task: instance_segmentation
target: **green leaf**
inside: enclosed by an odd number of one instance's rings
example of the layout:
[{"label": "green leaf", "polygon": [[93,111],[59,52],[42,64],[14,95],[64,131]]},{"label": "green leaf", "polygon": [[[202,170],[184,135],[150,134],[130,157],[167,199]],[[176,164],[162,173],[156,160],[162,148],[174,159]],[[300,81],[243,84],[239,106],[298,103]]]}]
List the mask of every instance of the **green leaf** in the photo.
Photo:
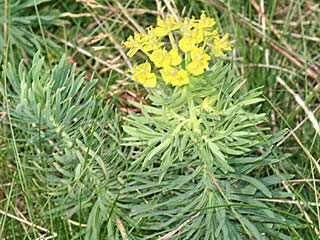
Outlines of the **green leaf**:
[{"label": "green leaf", "polygon": [[172,138],[169,137],[167,138],[151,151],[150,152],[146,157],[142,166],[142,168],[144,168],[150,159],[151,160],[156,154],[160,153],[170,145],[172,141]]},{"label": "green leaf", "polygon": [[255,239],[259,240],[263,240],[263,238],[261,234],[252,222],[250,221],[245,217],[238,213],[237,212],[237,217],[241,223],[242,223],[248,228],[250,235],[252,234],[255,238]]},{"label": "green leaf", "polygon": [[272,194],[268,188],[260,181],[255,178],[249,176],[243,175],[238,175],[232,174],[231,176],[237,179],[239,179],[247,182],[251,184],[258,189],[264,194],[268,197],[271,198],[272,198]]},{"label": "green leaf", "polygon": [[225,159],[224,155],[221,152],[217,146],[217,145],[211,142],[206,143],[208,144],[209,148],[214,155],[216,160],[221,164],[224,169],[224,171],[228,171],[235,172],[235,170],[229,165]]}]

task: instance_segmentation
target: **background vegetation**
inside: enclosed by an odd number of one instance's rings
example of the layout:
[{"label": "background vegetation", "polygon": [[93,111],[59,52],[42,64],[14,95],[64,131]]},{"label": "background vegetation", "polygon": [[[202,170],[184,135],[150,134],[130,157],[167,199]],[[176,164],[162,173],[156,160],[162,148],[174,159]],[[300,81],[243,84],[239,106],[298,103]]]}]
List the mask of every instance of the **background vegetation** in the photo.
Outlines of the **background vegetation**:
[{"label": "background vegetation", "polygon": [[[128,100],[148,104],[147,90],[128,79],[128,69],[135,63],[125,55],[126,51],[121,44],[129,35],[156,22],[156,17],[167,13],[183,17],[193,15],[198,17],[203,9],[210,16],[214,17],[223,33],[229,33],[235,49],[223,59],[232,65],[235,75],[246,81],[242,90],[248,92],[260,86],[266,101],[251,111],[267,112],[268,120],[266,125],[275,137],[285,133],[284,137],[274,140],[272,156],[277,160],[259,167],[250,175],[258,179],[263,179],[273,192],[273,198],[261,196],[260,200],[279,214],[278,221],[282,216],[295,218],[269,235],[267,239],[317,239],[320,234],[320,162],[320,130],[319,126],[320,112],[320,3],[315,0],[210,0],[204,1],[134,0],[130,1],[114,0],[109,1],[97,0],[0,0],[1,97],[0,164],[0,239],[97,239],[141,239],[146,233],[152,239],[186,239],[178,235],[186,225],[197,224],[195,214],[188,215],[174,227],[165,224],[168,219],[158,218],[167,229],[162,233],[142,222],[135,223],[132,219],[146,217],[144,209],[135,208],[131,214],[124,210],[132,208],[138,201],[150,201],[146,196],[160,185],[152,185],[157,172],[151,172],[142,179],[138,170],[130,168],[130,161],[135,158],[137,149],[126,142],[122,124],[129,112],[136,112],[140,109]],[[162,187],[166,191],[177,176],[175,169],[169,171]],[[253,234],[243,235],[244,239],[256,239],[255,228],[258,224],[248,227]],[[173,211],[171,224],[177,221],[174,217],[178,213]],[[132,186],[125,186],[129,175]],[[152,225],[157,225],[157,218],[153,219]],[[130,237],[133,231],[137,238]],[[134,188],[138,183],[142,189]],[[177,206],[170,203],[172,210]]]}]

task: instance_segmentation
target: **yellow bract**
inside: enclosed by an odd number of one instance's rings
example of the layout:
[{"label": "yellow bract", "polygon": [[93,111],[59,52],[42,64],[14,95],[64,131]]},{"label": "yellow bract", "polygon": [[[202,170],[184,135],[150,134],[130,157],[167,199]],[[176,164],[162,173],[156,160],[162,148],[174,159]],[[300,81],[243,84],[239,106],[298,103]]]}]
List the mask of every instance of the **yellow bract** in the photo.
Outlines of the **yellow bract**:
[{"label": "yellow bract", "polygon": [[179,42],[179,46],[182,51],[184,52],[188,52],[192,50],[196,45],[197,44],[199,44],[204,41],[204,31],[201,29],[190,29],[184,31],[183,36]]},{"label": "yellow bract", "polygon": [[174,86],[182,86],[189,83],[189,79],[188,74],[186,70],[180,69],[181,70],[177,71],[176,76],[173,80],[172,78],[171,84]]},{"label": "yellow bract", "polygon": [[157,27],[152,31],[159,37],[163,37],[167,35],[172,31],[179,29],[182,25],[182,23],[175,20],[173,16],[167,16],[165,20],[162,20],[159,16],[157,19]]},{"label": "yellow bract", "polygon": [[171,84],[174,86],[181,86],[189,83],[189,79],[187,71],[186,71],[182,69],[179,70],[169,66],[165,68],[160,70],[161,75],[163,79],[167,84]]},{"label": "yellow bract", "polygon": [[141,83],[148,87],[155,87],[156,85],[156,75],[153,73],[151,73],[151,67],[150,63],[146,62],[144,63],[136,66],[131,70],[132,74],[133,72],[132,79]]},{"label": "yellow bract", "polygon": [[207,17],[204,11],[202,11],[202,13],[200,17],[200,20],[198,22],[198,27],[201,28],[209,28],[214,26],[215,24],[215,20],[212,18]]},{"label": "yellow bract", "polygon": [[151,61],[155,64],[155,66],[159,68],[164,66],[165,65],[170,65],[170,63],[167,58],[168,53],[167,52],[167,51],[163,49],[159,49],[154,51],[153,52],[149,57]]},{"label": "yellow bract", "polygon": [[151,28],[148,32],[148,34],[144,34],[142,37],[143,46],[142,49],[145,53],[147,53],[154,50],[158,49],[165,43],[160,42],[158,37],[154,34],[152,29]]},{"label": "yellow bract", "polygon": [[173,49],[169,51],[170,64],[174,66],[178,65],[182,62],[182,58],[179,56],[178,49],[174,48]]},{"label": "yellow bract", "polygon": [[204,73],[205,68],[208,66],[208,61],[212,58],[207,54],[206,54],[204,50],[201,48],[195,48],[191,50],[191,56],[192,62],[187,65],[187,70],[192,74],[196,76],[200,75],[203,73]]},{"label": "yellow bract", "polygon": [[159,68],[169,66],[175,66],[180,64],[182,60],[178,53],[178,50],[174,48],[168,52],[166,50],[162,49],[155,50],[149,57],[151,61],[155,64],[155,66]]},{"label": "yellow bract", "polygon": [[208,66],[208,63],[198,62],[192,62],[187,65],[187,69],[192,75],[196,76],[200,75],[204,73],[204,69]]},{"label": "yellow bract", "polygon": [[209,112],[213,111],[212,105],[213,105],[216,100],[217,99],[206,97],[203,101],[200,106],[200,110],[203,111],[203,110],[207,112]]},{"label": "yellow bract", "polygon": [[232,46],[230,42],[228,40],[229,34],[225,34],[221,40],[219,36],[214,39],[213,46],[212,45],[213,52],[216,57],[224,56],[225,55],[223,51],[228,51],[232,50]]},{"label": "yellow bract", "polygon": [[192,42],[189,37],[183,37],[179,42],[179,46],[182,51],[186,53],[190,51],[195,47],[195,43]]},{"label": "yellow bract", "polygon": [[[182,86],[189,83],[189,77],[194,76],[198,76],[204,73],[209,64],[211,58],[205,51],[208,44],[212,49],[213,55],[217,57],[224,56],[224,51],[232,50],[232,46],[228,39],[228,33],[221,38],[218,32],[217,28],[213,28],[216,24],[214,19],[206,16],[204,10],[198,20],[194,17],[185,19],[181,21],[177,21],[173,16],[168,16],[164,19],[158,17],[156,28],[148,27],[146,34],[135,33],[134,36],[130,36],[123,44],[129,49],[128,56],[132,57],[136,52],[140,50],[144,52],[160,73],[163,80],[168,84],[175,86]],[[148,87],[156,87],[156,74],[151,72],[151,66],[149,62],[135,66],[132,71],[132,79],[137,81]],[[171,48],[168,49],[163,39],[170,43]]]},{"label": "yellow bract", "polygon": [[191,53],[191,57],[192,61],[208,61],[212,58],[207,54],[206,54],[204,50],[202,49],[204,48],[196,48],[192,49]]},{"label": "yellow bract", "polygon": [[130,48],[129,52],[126,54],[130,57],[132,57],[140,48],[141,50],[143,46],[142,41],[142,34],[136,33],[134,33],[134,37],[130,36],[129,37],[126,42],[122,43],[124,44],[126,48]]},{"label": "yellow bract", "polygon": [[130,36],[128,37],[127,41],[123,43],[123,45],[131,50],[126,54],[130,57],[134,56],[134,55],[138,50],[142,50],[143,52],[147,53],[153,50],[159,49],[163,44],[155,34],[154,35],[151,29],[150,29],[147,34],[143,34],[137,33],[134,34],[134,37]]}]

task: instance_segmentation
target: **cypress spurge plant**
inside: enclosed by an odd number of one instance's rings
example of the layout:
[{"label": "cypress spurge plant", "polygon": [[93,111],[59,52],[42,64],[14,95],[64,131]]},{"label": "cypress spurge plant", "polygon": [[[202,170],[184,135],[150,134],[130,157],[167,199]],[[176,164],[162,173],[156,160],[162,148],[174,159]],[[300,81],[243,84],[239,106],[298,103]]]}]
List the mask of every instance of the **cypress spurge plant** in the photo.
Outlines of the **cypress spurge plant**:
[{"label": "cypress spurge plant", "polygon": [[290,239],[282,230],[295,222],[261,200],[274,197],[281,198],[289,196],[277,188],[277,184],[290,177],[286,175],[263,175],[264,166],[277,163],[287,155],[276,156],[271,146],[280,139],[283,132],[271,137],[266,126],[267,119],[265,113],[258,113],[259,103],[264,100],[259,89],[247,92],[239,90],[246,83],[235,76],[231,66],[222,62],[218,57],[223,56],[225,50],[231,50],[232,46],[227,40],[228,35],[221,37],[213,19],[202,13],[200,19],[193,18],[180,21],[170,16],[163,20],[159,18],[156,27],[149,27],[146,34],[135,33],[123,44],[129,48],[128,56],[132,57],[137,51],[141,51],[150,59],[138,65],[131,70],[133,79],[150,88],[150,106],[132,102],[133,105],[141,109],[141,114],[133,113],[129,116],[123,129],[128,135],[125,139],[125,145],[133,147],[133,160],[128,171],[123,171],[120,177],[127,182],[127,187],[121,191],[122,196],[119,200],[124,208],[131,209],[131,216],[138,221],[132,236],[153,239],[171,232],[171,239],[273,239]]},{"label": "cypress spurge plant", "polygon": [[[87,239],[120,239],[121,235],[116,225],[116,221],[120,221],[127,226],[133,225],[127,215],[118,208],[116,204],[122,184],[116,179],[121,170],[126,168],[127,163],[124,153],[118,147],[119,136],[121,135],[119,128],[119,118],[110,111],[109,105],[102,102],[94,95],[94,88],[97,81],[93,79],[85,80],[84,74],[76,74],[75,65],[72,66],[64,56],[53,69],[48,69],[43,58],[35,54],[30,71],[21,62],[18,72],[11,64],[7,70],[7,80],[0,84],[0,93],[6,100],[6,104],[0,108],[9,115],[7,124],[12,126],[12,141],[16,141],[17,150],[17,167],[26,190],[33,198],[32,207],[36,212],[37,220],[41,226],[52,226],[52,231],[56,232],[70,219],[86,226],[79,228],[73,225],[72,239],[79,239],[82,234]],[[17,135],[18,140],[14,140]]]}]

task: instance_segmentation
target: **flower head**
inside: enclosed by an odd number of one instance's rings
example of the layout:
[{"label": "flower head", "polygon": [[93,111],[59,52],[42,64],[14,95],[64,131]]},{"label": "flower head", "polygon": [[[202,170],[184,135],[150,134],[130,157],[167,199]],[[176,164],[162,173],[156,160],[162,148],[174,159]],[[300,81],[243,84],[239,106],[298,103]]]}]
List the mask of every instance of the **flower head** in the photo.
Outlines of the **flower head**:
[{"label": "flower head", "polygon": [[232,50],[232,46],[230,42],[228,40],[229,34],[226,34],[221,38],[221,40],[219,36],[215,37],[214,40],[212,48],[215,56],[218,57],[223,56],[225,55],[223,51],[228,51]]},{"label": "flower head", "polygon": [[182,23],[175,20],[173,16],[167,16],[165,20],[164,20],[159,17],[157,19],[157,27],[153,29],[153,31],[157,37],[163,37],[167,35],[172,31],[179,29],[182,25]]},{"label": "flower head", "polygon": [[143,43],[142,50],[146,53],[147,53],[154,50],[159,49],[164,43],[161,42],[158,36],[155,35],[152,28],[149,28],[147,34],[143,34],[142,37],[142,45]]},{"label": "flower head", "polygon": [[202,61],[200,62],[205,61],[206,61],[206,62],[210,60],[212,58],[207,54],[206,54],[203,48],[195,48],[193,49],[192,49],[191,53],[191,57],[192,61],[197,61],[195,62]]},{"label": "flower head", "polygon": [[154,73],[151,73],[151,67],[150,63],[146,62],[144,63],[143,63],[134,67],[131,71],[133,73],[132,78],[132,79],[141,83],[147,87],[151,87],[152,88],[156,86],[156,77]]},{"label": "flower head", "polygon": [[203,111],[203,110],[207,112],[209,112],[213,111],[212,105],[213,105],[216,100],[216,98],[212,98],[206,97],[202,102],[200,106],[201,111]]},{"label": "flower head", "polygon": [[208,65],[208,62],[197,62],[193,61],[187,65],[187,69],[192,75],[197,76],[203,74],[205,69]]},{"label": "flower head", "polygon": [[182,51],[186,53],[190,51],[195,47],[195,43],[191,40],[192,39],[188,37],[185,37],[181,38],[179,42],[179,46]]},{"label": "flower head", "polygon": [[179,56],[178,51],[175,47],[168,52],[164,49],[158,49],[154,51],[153,52],[150,56],[150,60],[155,64],[155,66],[159,68],[169,66],[174,66],[178,65],[182,62],[182,58]]},{"label": "flower head", "polygon": [[[211,58],[205,51],[207,45],[211,46],[214,55],[218,57],[224,55],[224,51],[231,50],[232,48],[231,44],[228,40],[227,34],[221,38],[219,34],[218,28],[214,28],[216,23],[214,19],[206,16],[204,10],[198,20],[194,17],[186,18],[182,21],[175,20],[174,16],[168,16],[164,19],[158,18],[156,27],[149,27],[146,34],[135,33],[134,36],[130,36],[124,44],[129,49],[128,56],[132,57],[138,50],[142,50],[153,64],[153,67],[159,71],[163,80],[168,84],[175,86],[181,86],[189,83],[190,74],[194,76],[198,76],[204,73],[209,64]],[[132,71],[132,79],[137,81],[149,87],[156,87],[156,74],[151,72],[151,66],[149,62],[135,66]],[[170,40],[171,49],[166,49],[162,46],[166,43],[162,39]],[[181,49],[182,54],[178,54]],[[204,104],[209,100],[205,100]]]},{"label": "flower head", "polygon": [[204,32],[203,30],[199,28],[194,28],[196,29],[187,29],[183,32],[183,36],[180,40],[179,42],[179,46],[183,52],[188,52],[192,50],[196,45],[204,41]]},{"label": "flower head", "polygon": [[122,44],[127,48],[129,48],[129,50],[127,54],[130,58],[131,57],[140,49],[142,49],[143,45],[143,43],[142,36],[144,35],[138,33],[134,33],[134,37],[130,36],[128,37],[127,41]]},{"label": "flower head", "polygon": [[204,11],[202,11],[202,13],[198,22],[197,27],[200,28],[209,28],[214,26],[215,24],[215,20],[213,18],[207,17]]},{"label": "flower head", "polygon": [[142,50],[143,52],[147,53],[153,50],[159,49],[163,44],[160,40],[152,31],[152,29],[149,29],[147,34],[134,33],[134,36],[129,36],[126,42],[122,43],[126,48],[130,48],[127,54],[131,58],[138,50]]},{"label": "flower head", "polygon": [[179,70],[169,66],[165,68],[160,70],[160,72],[164,81],[168,84],[172,84],[174,86],[181,86],[189,83],[189,79],[187,71],[186,71],[182,69]]},{"label": "flower head", "polygon": [[192,74],[196,76],[201,75],[203,72],[204,74],[204,70],[208,65],[208,63],[211,58],[208,54],[207,55],[203,49],[204,48],[195,48],[191,50],[191,56],[192,62],[187,65],[187,70]]}]

